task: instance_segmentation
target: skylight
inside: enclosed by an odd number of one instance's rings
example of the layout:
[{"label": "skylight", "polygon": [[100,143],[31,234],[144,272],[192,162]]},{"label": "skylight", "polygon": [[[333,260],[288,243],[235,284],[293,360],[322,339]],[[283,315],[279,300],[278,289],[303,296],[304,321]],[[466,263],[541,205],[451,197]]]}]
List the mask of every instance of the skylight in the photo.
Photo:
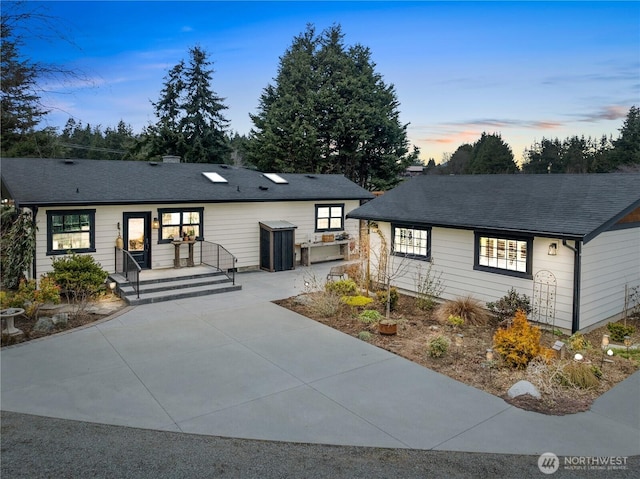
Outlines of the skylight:
[{"label": "skylight", "polygon": [[273,182],[277,184],[288,184],[288,181],[277,174],[273,173],[264,173],[263,175],[267,178]]},{"label": "skylight", "polygon": [[202,172],[203,175],[209,180],[214,183],[225,183],[229,182],[226,179],[216,172]]}]

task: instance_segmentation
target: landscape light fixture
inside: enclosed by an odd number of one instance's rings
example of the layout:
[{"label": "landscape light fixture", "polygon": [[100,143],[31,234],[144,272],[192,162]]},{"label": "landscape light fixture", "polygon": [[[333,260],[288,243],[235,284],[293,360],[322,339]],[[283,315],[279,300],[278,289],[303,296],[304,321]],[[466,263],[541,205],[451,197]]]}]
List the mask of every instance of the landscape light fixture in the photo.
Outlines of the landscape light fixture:
[{"label": "landscape light fixture", "polygon": [[556,242],[551,242],[548,249],[548,255],[552,256],[556,256],[557,255],[558,247],[558,243]]},{"label": "landscape light fixture", "polygon": [[455,336],[455,344],[457,347],[461,347],[463,345],[464,335],[460,333]]},{"label": "landscape light fixture", "polygon": [[487,349],[486,352],[486,359],[488,362],[493,361],[494,357],[493,350],[491,349]]},{"label": "landscape light fixture", "polygon": [[602,338],[602,340],[601,345],[604,350],[609,344],[609,335],[605,334],[604,334]]},{"label": "landscape light fixture", "polygon": [[627,356],[630,360],[629,353],[629,349],[631,345],[631,338],[629,335],[625,335],[624,338],[624,344],[626,348],[627,352]]},{"label": "landscape light fixture", "polygon": [[154,217],[152,224],[152,229],[159,229],[160,225],[159,226],[159,221],[157,217]]}]

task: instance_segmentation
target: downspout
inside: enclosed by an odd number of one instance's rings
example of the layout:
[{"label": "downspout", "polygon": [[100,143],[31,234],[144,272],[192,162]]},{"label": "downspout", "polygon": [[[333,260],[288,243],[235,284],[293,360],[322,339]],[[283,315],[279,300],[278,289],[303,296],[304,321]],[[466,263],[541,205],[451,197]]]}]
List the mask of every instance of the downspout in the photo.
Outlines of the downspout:
[{"label": "downspout", "polygon": [[572,324],[572,328],[571,330],[572,334],[576,333],[579,329],[580,325],[580,305],[581,283],[581,257],[582,243],[576,239],[575,243],[575,247],[567,244],[567,240],[563,239],[562,244],[566,247],[574,252],[574,267],[573,290]]},{"label": "downspout", "polygon": [[[32,263],[32,278],[37,280],[37,271],[36,267],[37,251],[37,243],[36,246],[33,256]],[[37,237],[37,230],[36,232],[37,226],[36,217],[38,212],[38,208],[39,207],[35,206],[31,209],[32,213],[32,218],[34,235],[35,233]]]}]

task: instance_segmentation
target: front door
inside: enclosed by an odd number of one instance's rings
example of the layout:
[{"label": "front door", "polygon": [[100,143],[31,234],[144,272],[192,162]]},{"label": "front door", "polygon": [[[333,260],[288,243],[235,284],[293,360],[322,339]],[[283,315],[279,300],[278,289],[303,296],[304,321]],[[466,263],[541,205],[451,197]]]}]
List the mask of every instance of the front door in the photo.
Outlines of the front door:
[{"label": "front door", "polygon": [[123,230],[124,236],[124,249],[128,250],[131,255],[143,269],[149,269],[151,266],[151,212],[126,212],[123,214],[124,226]]}]

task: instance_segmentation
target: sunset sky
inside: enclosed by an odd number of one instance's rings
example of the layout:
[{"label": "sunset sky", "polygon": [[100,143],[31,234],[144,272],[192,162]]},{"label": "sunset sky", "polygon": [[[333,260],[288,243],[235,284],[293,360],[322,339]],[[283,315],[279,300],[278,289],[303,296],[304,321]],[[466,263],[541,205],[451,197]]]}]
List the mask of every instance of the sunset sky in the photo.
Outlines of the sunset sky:
[{"label": "sunset sky", "polygon": [[213,88],[229,108],[225,112],[232,130],[246,135],[253,126],[248,114],[256,111],[261,92],[276,76],[280,57],[310,22],[320,31],[334,24],[341,24],[347,46],[359,43],[371,49],[377,72],[395,86],[403,123],[409,123],[408,138],[421,149],[421,158],[441,162],[444,154],[453,153],[461,143],[477,141],[482,132],[500,133],[519,161],[524,150],[543,137],[563,139],[573,135],[617,137],[630,106],[640,104],[640,2],[368,2],[219,2],[47,1],[29,3],[31,7],[54,18],[57,27],[70,41],[29,37],[21,50],[34,61],[54,62],[82,72],[89,81],[47,85],[46,104],[54,107],[45,124],[62,128],[70,116],[85,124],[115,127],[121,118],[137,132],[154,120],[151,101],[157,101],[167,70],[188,56],[188,49],[196,44],[207,50],[214,65]]}]

